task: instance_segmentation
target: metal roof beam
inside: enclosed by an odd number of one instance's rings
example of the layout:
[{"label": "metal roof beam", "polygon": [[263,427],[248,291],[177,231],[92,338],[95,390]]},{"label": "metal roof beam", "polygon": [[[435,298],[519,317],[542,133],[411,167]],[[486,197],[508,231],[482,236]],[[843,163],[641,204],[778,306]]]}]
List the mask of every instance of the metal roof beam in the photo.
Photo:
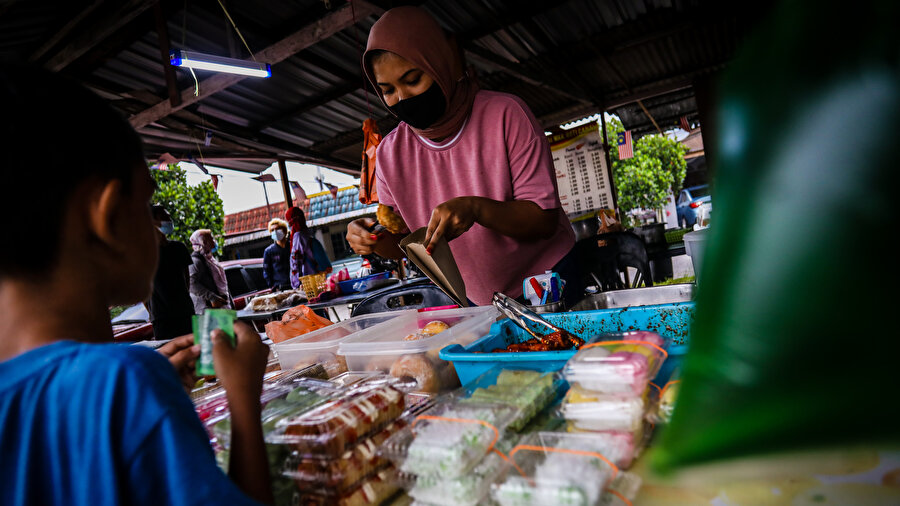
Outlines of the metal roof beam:
[{"label": "metal roof beam", "polygon": [[[350,3],[286,38],[257,53],[254,57],[259,61],[274,64],[282,61],[302,50],[353,25],[355,20]],[[193,87],[182,91],[182,103],[174,107],[167,99],[131,117],[129,121],[137,129],[161,119],[186,106],[202,100],[243,80],[247,77],[230,74],[219,74],[201,81],[199,96],[194,96]],[[362,2],[356,2],[355,13],[357,17],[364,17],[374,12],[375,7]]]}]

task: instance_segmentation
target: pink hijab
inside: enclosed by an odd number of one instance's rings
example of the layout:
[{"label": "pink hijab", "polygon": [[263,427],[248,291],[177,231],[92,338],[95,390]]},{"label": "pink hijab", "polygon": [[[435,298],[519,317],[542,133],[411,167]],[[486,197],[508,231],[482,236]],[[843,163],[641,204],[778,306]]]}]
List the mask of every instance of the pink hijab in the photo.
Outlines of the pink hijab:
[{"label": "pink hijab", "polygon": [[417,129],[408,125],[415,133],[430,139],[438,139],[452,135],[459,131],[470,113],[478,87],[473,79],[466,74],[460,52],[433,17],[422,8],[410,6],[391,8],[372,26],[362,64],[365,74],[374,87],[382,102],[387,107],[367,59],[369,52],[375,50],[384,50],[392,52],[411,62],[430,76],[437,82],[447,101],[447,109],[443,116],[427,129]]}]

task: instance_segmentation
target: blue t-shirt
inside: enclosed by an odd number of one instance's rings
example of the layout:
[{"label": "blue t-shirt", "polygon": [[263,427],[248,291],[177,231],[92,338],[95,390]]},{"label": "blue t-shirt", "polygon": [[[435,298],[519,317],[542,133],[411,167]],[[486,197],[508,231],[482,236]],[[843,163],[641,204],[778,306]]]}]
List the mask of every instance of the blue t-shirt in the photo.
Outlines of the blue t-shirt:
[{"label": "blue t-shirt", "polygon": [[241,492],[217,466],[206,433],[167,358],[145,347],[119,344],[89,344],[70,341],[60,341],[27,352],[0,364],[0,505],[100,505],[133,504],[162,505],[257,504]]},{"label": "blue t-shirt", "polygon": [[270,288],[276,285],[286,288],[290,286],[290,248],[286,247],[283,248],[276,243],[273,243],[264,250],[263,259],[263,271],[264,277]]}]

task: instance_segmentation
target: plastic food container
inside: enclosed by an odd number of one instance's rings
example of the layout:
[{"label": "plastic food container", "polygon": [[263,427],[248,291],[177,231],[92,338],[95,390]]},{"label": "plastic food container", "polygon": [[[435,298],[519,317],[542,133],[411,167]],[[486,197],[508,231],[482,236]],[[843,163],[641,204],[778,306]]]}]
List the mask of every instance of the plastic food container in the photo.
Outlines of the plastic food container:
[{"label": "plastic food container", "polygon": [[298,455],[317,458],[337,458],[351,446],[364,437],[379,430],[401,415],[404,408],[404,394],[389,385],[376,385],[353,390],[338,398],[332,399],[298,416],[280,420],[276,425],[274,430],[265,440],[270,443],[292,445]]},{"label": "plastic food container", "polygon": [[319,494],[305,493],[295,494],[294,498],[290,504],[300,504],[304,506],[353,506],[380,505],[396,493],[400,489],[395,468],[389,467],[379,471],[373,475],[368,477],[357,486],[336,496],[331,494]]},{"label": "plastic food container", "polygon": [[457,478],[469,472],[491,451],[501,444],[507,427],[514,417],[515,411],[509,407],[495,404],[462,404],[447,402],[439,405],[414,419],[411,425],[388,439],[381,449],[382,454],[391,459],[401,471],[419,476],[433,476],[445,479]]},{"label": "plastic food container", "polygon": [[[680,379],[673,379],[662,386],[659,397],[656,421],[663,423],[667,423],[671,420],[680,387]],[[677,377],[677,372],[675,376]]]},{"label": "plastic food container", "polygon": [[621,449],[615,447],[611,440],[599,439],[564,433],[542,433],[526,436],[509,454],[510,464],[506,469],[505,475],[492,487],[491,495],[496,502],[503,506],[562,504],[591,506],[599,504],[605,488],[619,472],[615,456]]},{"label": "plastic food container", "polygon": [[350,294],[365,291],[377,286],[390,277],[391,272],[382,272],[359,278],[337,282],[337,286],[342,294]]},{"label": "plastic food container", "polygon": [[365,439],[336,459],[320,459],[304,457],[296,452],[291,453],[285,460],[282,474],[294,480],[299,490],[316,492],[327,495],[338,495],[353,487],[366,477],[373,475],[376,471],[389,465],[389,460],[377,454],[377,448],[392,435],[407,426],[407,421],[399,419],[380,431]]},{"label": "plastic food container", "polygon": [[491,484],[495,481],[504,468],[504,461],[498,454],[493,452],[487,454],[482,461],[469,472],[462,476],[456,478],[448,479],[438,476],[429,476],[421,475],[415,478],[409,486],[408,495],[416,500],[430,505],[449,506],[474,506],[482,503],[483,499],[489,494]]},{"label": "plastic food container", "polygon": [[570,384],[586,391],[607,394],[640,396],[646,389],[648,384],[656,375],[667,356],[665,340],[657,334],[646,331],[638,331],[604,335],[598,340],[585,345],[569,360],[562,373]]},{"label": "plastic food container", "polygon": [[460,403],[494,403],[508,406],[516,411],[508,429],[519,431],[529,423],[534,416],[558,397],[568,386],[557,373],[525,370],[504,369],[500,367],[494,367],[460,389],[456,396],[460,398]]},{"label": "plastic food container", "polygon": [[619,431],[634,432],[639,430],[647,413],[647,404],[640,397],[586,397],[571,389],[560,409],[561,414],[576,428],[580,430],[599,431]]},{"label": "plastic food container", "polygon": [[347,365],[343,358],[337,355],[338,346],[343,340],[362,332],[414,312],[414,310],[399,311],[364,315],[342,321],[321,329],[272,345],[283,370],[288,370],[321,363],[328,371],[330,378],[346,371]]},{"label": "plastic food container", "polygon": [[499,315],[493,305],[422,312],[411,311],[383,325],[366,329],[340,342],[338,353],[346,358],[348,368],[352,371],[382,371],[396,377],[414,378],[420,391],[434,393],[447,391],[459,386],[459,379],[451,366],[439,358],[440,349],[451,344],[468,344],[484,335]]},{"label": "plastic food container", "polygon": [[[695,307],[695,302],[677,303],[599,310],[548,314],[542,315],[546,320],[588,341],[600,334],[638,330],[647,330],[655,332],[667,340],[673,357],[675,353],[674,346],[687,344]],[[465,385],[492,367],[499,365],[504,367],[545,371],[560,371],[574,354],[576,350],[543,352],[491,353],[497,348],[505,349],[508,345],[527,341],[531,336],[506,318],[491,326],[489,333],[468,345],[449,345],[439,353],[441,358],[452,362],[461,382]],[[664,367],[662,372],[667,375],[671,372]],[[680,347],[679,358],[684,352],[684,347]]]}]

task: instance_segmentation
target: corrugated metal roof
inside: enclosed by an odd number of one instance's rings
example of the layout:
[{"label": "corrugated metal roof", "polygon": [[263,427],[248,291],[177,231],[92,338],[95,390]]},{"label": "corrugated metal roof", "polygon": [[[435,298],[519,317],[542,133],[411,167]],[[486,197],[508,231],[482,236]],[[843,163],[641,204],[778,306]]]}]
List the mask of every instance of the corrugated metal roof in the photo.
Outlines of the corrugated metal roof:
[{"label": "corrugated metal roof", "polygon": [[[643,101],[660,126],[683,114],[696,119],[696,104],[688,84],[695,78],[722,68],[733,56],[745,34],[772,2],[722,2],[715,0],[572,0],[557,2],[530,0],[432,0],[420,3],[457,36],[482,87],[521,96],[547,128],[611,106],[627,126],[640,133],[654,128],[640,107],[624,105],[631,99],[674,90],[671,94]],[[342,27],[274,65],[271,79],[245,79],[140,129],[150,158],[167,152],[177,157],[215,160],[215,165],[252,172],[264,171],[276,157],[322,164],[352,173],[358,171],[362,120],[373,116],[385,134],[397,123],[374,95],[367,96],[359,62],[369,29],[390,1],[371,2],[338,0],[229,0],[225,5],[252,50],[256,53],[320,22],[319,33],[348,13],[357,15]],[[0,61],[25,61],[37,55],[36,62],[58,68],[102,93],[127,115],[137,114],[168,99],[153,0],[76,2],[49,0],[38,2],[12,2],[0,7]],[[217,1],[187,2],[160,0],[159,8],[171,47],[246,58],[249,53],[228,23]],[[195,81],[188,71],[176,69],[176,90],[191,90]],[[202,90],[211,73],[197,72]],[[204,144],[207,130],[213,134],[209,147]]]}]

